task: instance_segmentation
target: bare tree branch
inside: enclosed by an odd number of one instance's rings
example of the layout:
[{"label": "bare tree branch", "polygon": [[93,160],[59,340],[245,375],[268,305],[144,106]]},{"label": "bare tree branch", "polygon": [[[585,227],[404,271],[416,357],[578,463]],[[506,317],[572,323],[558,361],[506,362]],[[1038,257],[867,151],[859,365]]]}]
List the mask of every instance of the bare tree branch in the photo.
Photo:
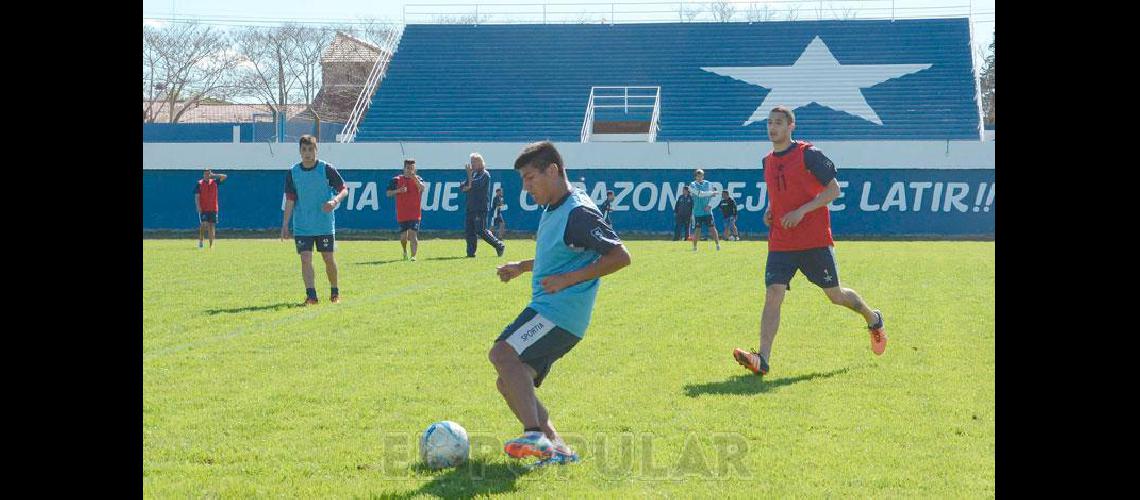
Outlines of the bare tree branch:
[{"label": "bare tree branch", "polygon": [[291,75],[296,81],[304,104],[311,105],[322,84],[321,65],[321,55],[332,39],[334,33],[331,29],[322,27],[306,27],[302,26],[289,33],[293,38],[294,51],[292,52],[293,60],[288,69]]},{"label": "bare tree branch", "polygon": [[698,6],[691,8],[686,8],[682,7],[682,15],[687,22],[691,22],[703,12],[703,7]]},{"label": "bare tree branch", "polygon": [[775,17],[775,12],[769,8],[767,4],[763,4],[762,8],[758,9],[754,3],[750,3],[748,9],[745,13],[746,20],[750,22],[765,22],[770,21]]},{"label": "bare tree branch", "polygon": [[275,27],[246,27],[235,34],[235,48],[242,57],[241,71],[239,80],[243,95],[255,98],[266,104],[274,111],[284,111],[286,105],[294,99],[299,85],[296,75],[302,71],[294,69],[297,57],[296,37],[294,33],[299,28],[295,25],[289,24]]},{"label": "bare tree branch", "polygon": [[722,1],[712,2],[709,9],[715,22],[730,22],[735,14],[736,9],[731,2],[720,0]]},{"label": "bare tree branch", "polygon": [[984,122],[991,125],[996,124],[995,104],[996,84],[996,61],[995,57],[996,37],[996,29],[994,35],[994,39],[988,47],[989,54],[985,59],[985,63],[980,78],[980,82],[982,97],[982,104],[984,115]]},{"label": "bare tree branch", "polygon": [[144,120],[157,121],[158,110],[154,101],[162,100],[170,123],[176,123],[185,112],[196,107],[205,99],[211,98],[224,101],[233,95],[236,89],[232,81],[232,70],[239,60],[228,48],[229,41],[225,33],[197,23],[173,24],[163,29],[144,26],[144,98],[148,104],[148,109],[144,109]]},{"label": "bare tree branch", "polygon": [[798,3],[793,7],[788,7],[785,13],[785,20],[790,21],[794,21],[798,19],[800,7]]}]

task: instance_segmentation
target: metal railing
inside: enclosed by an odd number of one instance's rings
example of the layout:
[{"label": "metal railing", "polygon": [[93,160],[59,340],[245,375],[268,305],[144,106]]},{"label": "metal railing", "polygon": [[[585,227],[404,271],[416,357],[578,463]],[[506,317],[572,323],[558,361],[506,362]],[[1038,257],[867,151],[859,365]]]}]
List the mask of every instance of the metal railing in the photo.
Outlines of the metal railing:
[{"label": "metal railing", "polygon": [[458,4],[405,4],[402,10],[403,22],[417,24],[445,24],[577,23],[606,24],[638,22],[749,22],[864,19],[910,19],[983,16],[978,22],[992,22],[994,12],[974,11],[973,0],[960,0],[951,4],[935,5],[897,5],[895,0],[770,0],[761,2],[695,2],[683,1],[661,2],[565,2],[510,4],[482,3]]},{"label": "metal railing", "polygon": [[354,142],[358,127],[369,107],[373,96],[384,76],[390,62],[397,50],[404,26],[402,25],[391,30],[381,44],[382,54],[377,60],[369,74],[366,84],[361,90],[355,105],[343,130],[337,137],[337,142],[346,143]]},{"label": "metal railing", "polygon": [[[580,137],[580,142],[587,143],[592,135],[596,109],[622,109],[624,113],[628,113],[631,108],[652,108],[650,126],[647,135],[648,142],[655,142],[659,127],[660,105],[660,86],[592,86],[587,105]],[[630,90],[654,90],[653,95],[630,95]],[[642,104],[630,103],[630,99],[649,99],[653,100],[652,104]],[[622,95],[600,95],[599,92],[603,92],[621,90]],[[597,101],[621,99],[621,103],[609,104],[602,104]]]}]

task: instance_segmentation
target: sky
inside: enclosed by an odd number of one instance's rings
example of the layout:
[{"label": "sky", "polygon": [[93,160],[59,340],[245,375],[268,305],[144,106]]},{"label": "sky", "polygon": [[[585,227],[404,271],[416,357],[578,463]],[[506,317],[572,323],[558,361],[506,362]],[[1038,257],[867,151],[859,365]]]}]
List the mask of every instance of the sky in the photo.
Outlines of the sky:
[{"label": "sky", "polygon": [[[474,2],[470,0],[429,0],[418,2],[371,0],[323,0],[316,9],[312,0],[143,0],[143,23],[160,26],[168,19],[197,19],[208,23],[224,25],[275,24],[286,22],[309,22],[323,24],[342,22],[359,22],[365,19],[394,22],[426,22],[440,14],[460,15],[474,12]],[[751,3],[758,9],[766,3],[771,10],[801,9],[800,19],[810,19],[814,14],[808,12],[821,5],[826,9],[877,9],[877,13],[886,13],[893,7],[897,17],[956,17],[973,12],[975,53],[981,53],[992,41],[995,22],[995,0],[844,0],[840,1],[746,0],[731,0],[742,13]],[[533,12],[538,21],[544,3],[550,12],[596,12],[595,17],[605,17],[611,3],[598,0],[586,0],[571,3],[567,0],[544,2],[537,0],[494,0],[480,5],[481,14],[511,11]],[[614,1],[628,11],[677,11],[678,4],[684,4],[686,8],[702,2],[683,1],[675,2],[648,2],[644,0]],[[643,14],[648,17],[669,15],[661,14]],[[614,17],[621,21],[624,16],[619,14]]]}]

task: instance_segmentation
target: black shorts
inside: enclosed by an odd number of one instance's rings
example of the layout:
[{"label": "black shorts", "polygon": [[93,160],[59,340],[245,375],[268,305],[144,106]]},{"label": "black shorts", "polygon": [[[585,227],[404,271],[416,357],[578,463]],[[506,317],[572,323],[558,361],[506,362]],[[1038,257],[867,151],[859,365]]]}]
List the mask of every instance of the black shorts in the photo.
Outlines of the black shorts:
[{"label": "black shorts", "polygon": [[409,221],[404,221],[398,222],[399,226],[399,231],[402,232],[410,230],[419,231],[420,220],[411,220]]},{"label": "black shorts", "polygon": [[496,225],[501,223],[505,223],[505,222],[504,218],[500,215],[499,216],[495,216],[492,221],[492,225]]},{"label": "black shorts", "polygon": [[839,276],[833,246],[795,251],[769,251],[765,271],[765,287],[777,284],[789,285],[791,279],[797,270],[801,271],[808,280],[821,288],[830,288],[839,286]]},{"label": "black shorts", "polygon": [[321,235],[319,236],[295,236],[295,244],[298,253],[313,251],[314,243],[318,252],[333,252],[335,248],[335,235]]},{"label": "black shorts", "polygon": [[200,221],[203,223],[212,223],[216,224],[218,219],[218,212],[209,212],[203,211],[205,212],[200,212]]},{"label": "black shorts", "polygon": [[534,386],[539,387],[555,361],[571,350],[582,339],[559,327],[548,319],[538,314],[534,309],[527,307],[519,315],[513,323],[506,327],[496,341],[506,341],[516,352],[522,361],[533,368],[537,374],[534,380]]},{"label": "black shorts", "polygon": [[702,227],[702,223],[705,228],[713,228],[713,219],[711,213],[710,215],[696,216],[694,218],[694,227],[698,229]]}]

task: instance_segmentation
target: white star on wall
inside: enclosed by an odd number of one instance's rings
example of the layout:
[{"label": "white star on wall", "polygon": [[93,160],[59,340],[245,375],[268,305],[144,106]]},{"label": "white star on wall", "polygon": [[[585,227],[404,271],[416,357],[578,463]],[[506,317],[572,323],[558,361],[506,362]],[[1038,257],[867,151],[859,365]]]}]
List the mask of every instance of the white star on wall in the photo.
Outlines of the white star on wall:
[{"label": "white star on wall", "polygon": [[792,66],[728,67],[701,67],[702,70],[733,78],[749,84],[760,86],[771,90],[743,126],[767,119],[769,110],[764,103],[772,103],[770,107],[783,104],[795,109],[814,103],[839,111],[851,114],[880,125],[882,121],[866,101],[860,89],[872,87],[885,81],[931,68],[932,64],[840,64],[817,35]]}]

